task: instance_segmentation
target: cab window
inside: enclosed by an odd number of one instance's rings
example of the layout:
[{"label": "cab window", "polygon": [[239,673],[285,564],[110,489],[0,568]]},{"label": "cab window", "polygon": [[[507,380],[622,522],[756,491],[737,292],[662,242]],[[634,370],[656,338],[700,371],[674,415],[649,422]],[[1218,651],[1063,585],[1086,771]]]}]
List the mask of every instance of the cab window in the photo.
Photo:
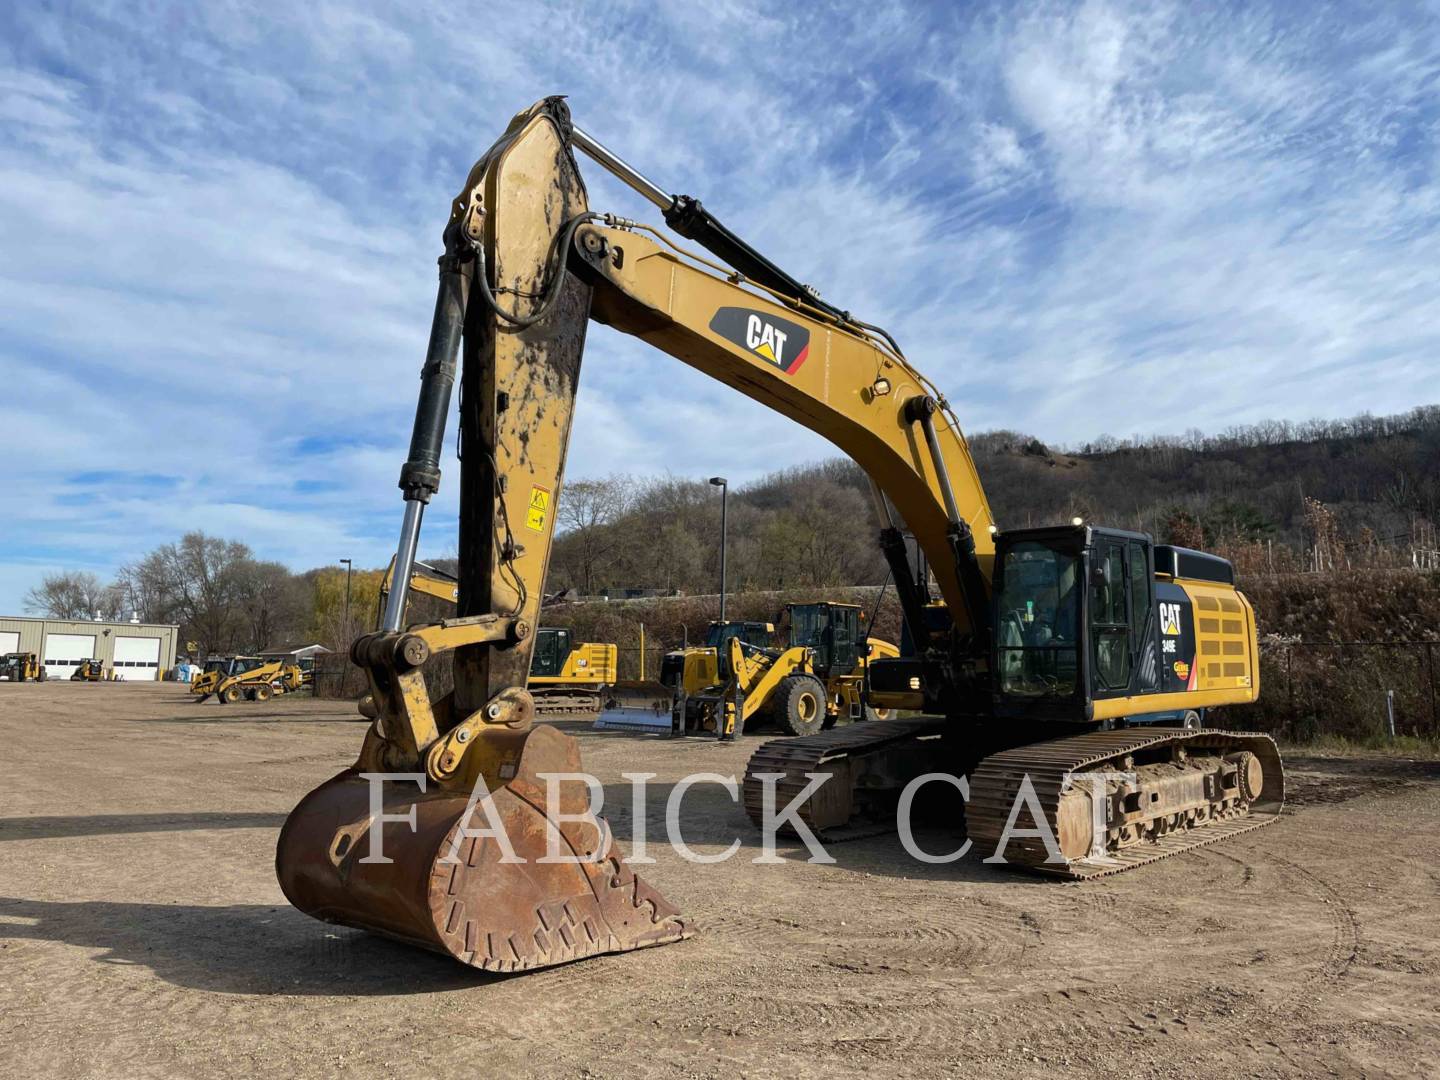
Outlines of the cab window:
[{"label": "cab window", "polygon": [[1073,698],[1077,689],[1080,618],[1080,558],[1075,554],[1064,552],[1037,541],[1022,541],[1005,550],[1001,569],[1002,585],[998,598],[997,631],[1001,692],[1026,697]]}]

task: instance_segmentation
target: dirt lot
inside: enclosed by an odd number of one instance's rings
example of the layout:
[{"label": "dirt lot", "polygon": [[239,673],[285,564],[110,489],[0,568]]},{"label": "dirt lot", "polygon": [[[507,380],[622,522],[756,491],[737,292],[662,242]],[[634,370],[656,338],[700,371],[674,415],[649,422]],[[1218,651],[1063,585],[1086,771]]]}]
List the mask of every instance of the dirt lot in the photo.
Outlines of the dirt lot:
[{"label": "dirt lot", "polygon": [[[627,1076],[1058,1075],[1093,1069],[1120,1076],[1432,1076],[1440,1074],[1440,864],[1440,765],[1400,761],[1291,759],[1293,806],[1276,825],[1121,876],[1070,886],[965,862],[923,867],[879,837],[832,847],[837,865],[752,866],[755,841],[740,810],[717,788],[695,788],[686,800],[687,837],[698,852],[716,853],[738,835],[746,846],[725,864],[693,866],[658,844],[647,876],[700,923],[687,943],[512,977],[487,977],[445,959],[311,920],[286,906],[272,873],[273,841],[290,805],[352,758],[363,733],[342,704],[295,699],[243,706],[195,705],[178,686],[54,684],[0,686],[0,739],[8,769],[0,793],[0,1074],[12,1076],[455,1075]],[[657,772],[659,789],[693,770],[740,774],[750,747],[598,733],[569,724],[581,736],[586,767],[608,782],[638,767]],[[624,805],[611,812],[618,836],[631,835]],[[663,833],[663,802],[649,813],[652,840]],[[939,851],[945,836],[920,838]]]}]

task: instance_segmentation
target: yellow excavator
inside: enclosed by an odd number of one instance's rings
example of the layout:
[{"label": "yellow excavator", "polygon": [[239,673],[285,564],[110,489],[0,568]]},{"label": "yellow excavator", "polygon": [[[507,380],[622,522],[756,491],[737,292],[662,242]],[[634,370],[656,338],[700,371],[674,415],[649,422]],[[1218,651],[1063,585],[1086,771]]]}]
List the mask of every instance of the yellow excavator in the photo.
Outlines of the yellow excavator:
[{"label": "yellow excavator", "polygon": [[714,731],[722,738],[730,738],[756,723],[769,722],[790,735],[809,735],[842,721],[889,719],[889,708],[876,709],[867,699],[867,671],[870,660],[900,655],[894,644],[862,635],[863,611],[855,605],[820,602],[787,605],[790,626],[789,643],[782,649],[769,648],[773,623],[712,622],[705,645],[666,654],[661,677],[674,689],[674,727],[682,733],[692,729]]},{"label": "yellow excavator", "polygon": [[[291,903],[318,918],[390,935],[490,971],[515,971],[681,940],[692,933],[691,920],[638,877],[609,832],[594,828],[576,740],[534,720],[534,701],[526,689],[589,318],[629,334],[822,435],[860,464],[872,481],[879,546],[893,569],[910,648],[870,664],[871,688],[924,715],[765,742],[751,757],[742,792],[752,816],[822,785],[800,812],[821,830],[892,815],[906,784],[938,772],[965,778],[970,798],[950,823],[983,850],[997,847],[1014,812],[1030,834],[1009,837],[1008,864],[1074,879],[1124,870],[1276,819],[1283,801],[1283,768],[1271,738],[1190,725],[1206,708],[1254,701],[1259,691],[1254,615],[1225,560],[1091,524],[1000,531],[952,408],[886,332],[820,297],[735,235],[695,198],[669,195],[572,122],[563,98],[547,98],[521,113],[474,167],[451,207],[410,449],[399,479],[404,498],[395,579],[408,584],[425,507],[440,486],[439,462],[454,381],[461,379],[458,618],[404,629],[405,587],[391,591],[381,629],[356,641],[351,657],[367,673],[379,710],[354,764],[307,794],[287,818],[277,844],[277,877]],[[578,149],[655,204],[672,232],[706,250],[702,255],[648,224],[591,211],[574,154]],[[442,657],[453,660],[454,691],[432,702],[423,669]],[[931,571],[919,576],[906,553],[910,534]]]},{"label": "yellow excavator", "polygon": [[[540,627],[536,632],[527,687],[534,701],[537,716],[593,716],[601,711],[609,690],[616,685],[618,676],[618,649],[614,643],[575,642],[573,632],[567,628]],[[458,602],[458,579],[434,566],[416,561],[410,577],[410,589],[451,604]],[[395,563],[393,557],[382,579],[380,593],[382,612],[391,590]],[[372,718],[377,715],[372,694],[367,693],[360,701],[360,712]]]}]

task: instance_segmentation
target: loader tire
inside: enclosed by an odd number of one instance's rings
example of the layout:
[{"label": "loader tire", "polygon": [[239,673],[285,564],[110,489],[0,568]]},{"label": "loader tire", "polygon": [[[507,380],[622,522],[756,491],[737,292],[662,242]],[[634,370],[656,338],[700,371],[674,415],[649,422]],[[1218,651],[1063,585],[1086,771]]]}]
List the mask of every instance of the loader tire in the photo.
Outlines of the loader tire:
[{"label": "loader tire", "polygon": [[789,735],[802,736],[811,735],[820,731],[824,725],[827,714],[825,685],[812,676],[792,675],[782,680],[776,690],[775,718],[780,729]]},{"label": "loader tire", "polygon": [[252,691],[252,700],[259,702],[264,702],[269,700],[272,696],[272,689],[269,685],[261,684]]},{"label": "loader tire", "polygon": [[231,686],[219,695],[219,700],[223,703],[232,704],[241,700],[244,695],[244,691],[238,686]]},{"label": "loader tire", "polygon": [[888,720],[892,717],[893,711],[887,708],[877,709],[867,704],[864,708],[863,717],[865,721],[870,722]]},{"label": "loader tire", "polygon": [[1181,721],[1180,726],[1185,729],[1190,730],[1198,730],[1203,727],[1200,713],[1194,710],[1187,710]]}]

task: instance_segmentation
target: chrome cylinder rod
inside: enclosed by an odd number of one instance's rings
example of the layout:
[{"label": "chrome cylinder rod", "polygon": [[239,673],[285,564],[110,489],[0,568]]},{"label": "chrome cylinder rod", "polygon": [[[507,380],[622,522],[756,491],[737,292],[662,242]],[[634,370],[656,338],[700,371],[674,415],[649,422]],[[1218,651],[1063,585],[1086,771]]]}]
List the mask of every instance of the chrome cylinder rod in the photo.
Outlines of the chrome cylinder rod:
[{"label": "chrome cylinder rod", "polygon": [[572,140],[577,147],[638,193],[663,210],[670,210],[675,202],[674,197],[663,190],[588,133],[578,126],[572,126]]},{"label": "chrome cylinder rod", "polygon": [[417,499],[407,499],[404,504],[404,511],[390,591],[388,595],[381,629],[385,631],[399,631],[404,621],[411,576],[414,570],[416,553],[425,503]]}]

